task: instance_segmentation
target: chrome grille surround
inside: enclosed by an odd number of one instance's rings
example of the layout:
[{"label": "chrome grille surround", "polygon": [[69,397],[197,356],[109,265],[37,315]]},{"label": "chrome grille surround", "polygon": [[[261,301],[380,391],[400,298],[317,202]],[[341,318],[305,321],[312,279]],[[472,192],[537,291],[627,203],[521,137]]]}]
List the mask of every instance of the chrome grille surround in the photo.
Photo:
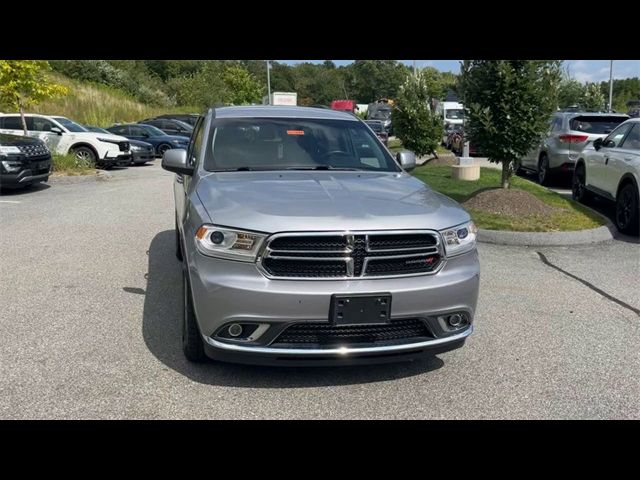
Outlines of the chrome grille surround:
[{"label": "chrome grille surround", "polygon": [[[358,231],[296,232],[286,232],[273,234],[266,239],[258,255],[256,263],[262,274],[271,279],[286,280],[340,280],[375,279],[432,275],[438,273],[447,261],[440,233],[435,230],[425,229],[423,230],[392,230]],[[267,264],[270,259],[294,262],[300,261],[344,263],[344,273],[331,276],[313,275],[281,275],[270,272]],[[382,275],[378,274],[367,275],[367,269],[370,263],[379,260],[417,259],[431,255],[438,255],[438,263],[429,271]],[[344,248],[327,249],[319,248],[306,249],[286,248],[272,248],[272,243],[280,239],[293,238],[305,243],[305,237],[312,237],[311,242],[320,237],[339,237],[343,239]],[[430,245],[392,248],[372,248],[371,243],[372,237],[380,236],[401,238],[422,235],[430,239]]]}]

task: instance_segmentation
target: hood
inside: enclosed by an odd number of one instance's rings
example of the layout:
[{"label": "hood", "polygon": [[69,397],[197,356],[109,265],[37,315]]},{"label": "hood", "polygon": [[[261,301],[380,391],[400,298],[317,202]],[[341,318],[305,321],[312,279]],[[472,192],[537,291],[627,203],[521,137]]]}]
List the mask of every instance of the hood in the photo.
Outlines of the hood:
[{"label": "hood", "polygon": [[5,146],[31,145],[39,145],[44,143],[39,139],[35,138],[16,135],[6,134],[0,133],[0,145]]},{"label": "hood", "polygon": [[69,132],[68,134],[71,138],[78,139],[87,138],[98,139],[102,139],[109,140],[115,142],[128,142],[130,140],[125,137],[117,135],[98,132]]},{"label": "hood", "polygon": [[463,223],[471,219],[466,211],[455,201],[428,188],[424,183],[405,173],[341,172],[315,171],[294,172],[275,171],[271,172],[233,172],[211,173],[199,180],[196,191],[214,224],[270,233],[288,231],[368,230],[390,229],[443,229]]},{"label": "hood", "polygon": [[177,140],[185,142],[189,142],[190,138],[190,137],[174,135],[162,135],[164,136],[160,136],[150,137],[159,140],[169,141],[173,140]]},{"label": "hood", "polygon": [[142,141],[137,140],[133,140],[129,139],[128,142],[129,142],[131,146],[136,146],[144,148],[153,148],[153,145],[149,143]]}]

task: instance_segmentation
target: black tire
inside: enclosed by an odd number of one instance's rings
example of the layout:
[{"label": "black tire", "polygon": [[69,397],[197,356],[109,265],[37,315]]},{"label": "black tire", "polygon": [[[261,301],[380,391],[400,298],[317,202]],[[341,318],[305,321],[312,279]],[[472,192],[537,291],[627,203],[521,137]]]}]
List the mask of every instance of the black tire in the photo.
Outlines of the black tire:
[{"label": "black tire", "polygon": [[591,200],[591,196],[590,192],[586,189],[586,175],[585,168],[584,164],[580,163],[575,168],[572,180],[572,198],[577,201],[584,204],[588,203],[589,200]]},{"label": "black tire", "polygon": [[187,274],[186,265],[183,268],[183,312],[181,328],[182,336],[182,347],[184,355],[189,361],[198,363],[203,362],[206,358],[204,351],[204,344],[197,322],[193,307],[192,294]]},{"label": "black tire", "polygon": [[175,229],[175,251],[176,257],[179,261],[183,261],[183,256],[181,244],[180,234],[177,223],[177,219],[176,218]]},{"label": "black tire", "polygon": [[620,190],[616,199],[616,216],[615,214],[616,225],[620,232],[630,235],[639,236],[640,213],[640,209],[637,188],[631,183],[627,183]]},{"label": "black tire", "polygon": [[157,146],[157,152],[160,157],[162,157],[164,153],[168,150],[172,148],[170,144],[166,144],[164,143]]},{"label": "black tire", "polygon": [[538,183],[539,181],[540,185],[546,186],[550,185],[551,179],[551,173],[549,169],[549,161],[547,155],[543,153],[540,157],[538,164],[537,173]]},{"label": "black tire", "polygon": [[89,147],[85,146],[80,146],[75,148],[74,148],[72,152],[75,157],[77,161],[84,161],[96,166],[97,156],[93,149]]},{"label": "black tire", "polygon": [[521,165],[521,161],[519,160],[515,160],[513,165],[514,171],[515,174],[521,176],[525,174],[525,172]]}]

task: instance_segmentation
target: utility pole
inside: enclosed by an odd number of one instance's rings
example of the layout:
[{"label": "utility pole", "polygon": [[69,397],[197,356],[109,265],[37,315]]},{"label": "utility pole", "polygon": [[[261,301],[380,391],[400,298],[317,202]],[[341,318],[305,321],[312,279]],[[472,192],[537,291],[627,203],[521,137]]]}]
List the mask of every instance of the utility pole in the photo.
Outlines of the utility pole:
[{"label": "utility pole", "polygon": [[613,71],[613,60],[610,60],[610,71],[609,92],[609,105],[608,103],[609,108],[609,112],[613,111],[612,110],[612,101],[613,81],[612,75]]},{"label": "utility pole", "polygon": [[413,60],[413,70],[414,76],[417,76],[416,62],[417,61]]},{"label": "utility pole", "polygon": [[268,94],[268,105],[271,105],[272,101],[271,100],[271,96],[270,77],[270,71],[271,67],[270,60],[268,60],[266,61],[267,67],[267,74]]}]

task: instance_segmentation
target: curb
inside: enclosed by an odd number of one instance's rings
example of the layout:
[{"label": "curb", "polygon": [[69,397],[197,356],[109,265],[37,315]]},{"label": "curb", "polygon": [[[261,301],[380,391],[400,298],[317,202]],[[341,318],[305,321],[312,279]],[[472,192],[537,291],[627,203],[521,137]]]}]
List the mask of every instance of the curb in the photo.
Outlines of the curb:
[{"label": "curb", "polygon": [[605,225],[593,229],[573,231],[553,232],[527,232],[499,231],[479,229],[477,238],[478,242],[493,244],[516,246],[566,246],[590,244],[608,242],[613,240],[617,234],[617,230],[615,226],[608,218],[591,208],[587,207],[593,212],[605,220]]},{"label": "curb", "polygon": [[48,182],[48,183],[53,184],[61,184],[59,185],[84,183],[96,181],[107,181],[111,179],[112,175],[104,171],[96,171],[95,174],[72,176],[50,176]]}]

